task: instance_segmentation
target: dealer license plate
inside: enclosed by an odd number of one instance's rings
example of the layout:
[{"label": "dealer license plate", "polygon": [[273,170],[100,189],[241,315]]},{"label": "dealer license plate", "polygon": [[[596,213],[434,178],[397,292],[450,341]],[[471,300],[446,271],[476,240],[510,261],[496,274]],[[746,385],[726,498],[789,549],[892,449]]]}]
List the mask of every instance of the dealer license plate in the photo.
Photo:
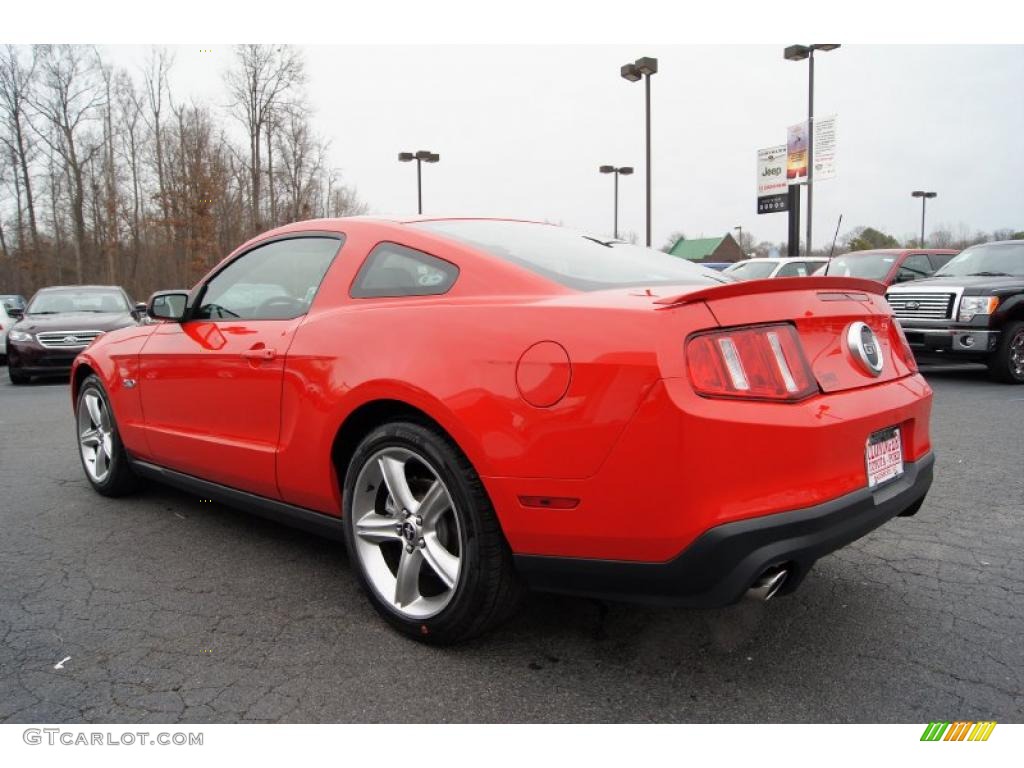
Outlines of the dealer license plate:
[{"label": "dealer license plate", "polygon": [[873,488],[887,481],[902,475],[904,471],[900,430],[895,426],[872,434],[867,441],[866,450],[866,463],[868,482],[868,487]]}]

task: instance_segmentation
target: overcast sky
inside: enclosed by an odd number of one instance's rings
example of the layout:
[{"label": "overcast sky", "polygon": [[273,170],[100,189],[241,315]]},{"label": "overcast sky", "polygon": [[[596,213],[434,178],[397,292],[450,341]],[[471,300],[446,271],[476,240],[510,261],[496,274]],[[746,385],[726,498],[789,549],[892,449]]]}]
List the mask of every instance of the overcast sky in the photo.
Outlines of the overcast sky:
[{"label": "overcast sky", "polygon": [[[612,178],[598,173],[599,164],[636,165],[638,174],[621,181],[620,230],[644,235],[644,159],[643,86],[619,78],[619,65],[643,55],[658,57],[660,72],[652,78],[654,246],[679,229],[691,237],[720,235],[740,224],[759,239],[784,240],[786,214],[755,214],[755,164],[757,148],[786,142],[786,127],[807,117],[807,63],[785,61],[777,46],[304,46],[315,127],[332,142],[331,159],[376,214],[415,214],[415,168],[397,161],[398,151],[432,150],[442,155],[440,164],[424,167],[425,213],[507,216],[550,220],[598,233],[611,233]],[[920,202],[909,197],[912,189],[937,190],[939,197],[929,203],[928,228],[965,226],[986,231],[1003,227],[1024,228],[1024,46],[848,46],[816,56],[816,115],[838,114],[837,178],[815,185],[815,246],[829,243],[841,212],[844,232],[858,225],[874,226],[902,238],[919,230]],[[231,46],[213,46],[213,53],[200,53],[197,46],[177,47],[172,83],[178,98],[190,95],[223,106],[222,72],[231,62]],[[146,47],[108,46],[102,49],[111,61],[132,66],[144,60]]]}]

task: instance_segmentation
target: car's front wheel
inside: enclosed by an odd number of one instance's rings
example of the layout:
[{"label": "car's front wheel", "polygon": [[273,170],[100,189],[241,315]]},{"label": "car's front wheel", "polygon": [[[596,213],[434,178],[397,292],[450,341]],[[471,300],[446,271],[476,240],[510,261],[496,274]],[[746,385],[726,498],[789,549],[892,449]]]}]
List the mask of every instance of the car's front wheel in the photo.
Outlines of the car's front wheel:
[{"label": "car's front wheel", "polygon": [[1007,383],[1024,384],[1024,322],[1019,321],[1007,324],[1002,332],[998,347],[992,355],[988,365],[990,374],[995,380]]},{"label": "car's front wheel", "polygon": [[511,554],[483,485],[468,460],[447,436],[427,426],[409,422],[392,422],[375,429],[358,446],[346,472],[343,504],[345,513],[348,551],[361,583],[377,611],[400,631],[423,641],[444,644],[457,642],[486,631],[510,615],[517,607],[522,591],[512,567]]},{"label": "car's front wheel", "polygon": [[131,468],[119,434],[109,399],[98,377],[90,375],[82,383],[76,405],[76,425],[81,462],[87,478],[94,489],[102,495],[113,497],[122,496],[136,489],[138,480]]},{"label": "car's front wheel", "polygon": [[15,367],[8,365],[8,373],[11,383],[15,385],[22,385],[30,382],[30,377]]}]

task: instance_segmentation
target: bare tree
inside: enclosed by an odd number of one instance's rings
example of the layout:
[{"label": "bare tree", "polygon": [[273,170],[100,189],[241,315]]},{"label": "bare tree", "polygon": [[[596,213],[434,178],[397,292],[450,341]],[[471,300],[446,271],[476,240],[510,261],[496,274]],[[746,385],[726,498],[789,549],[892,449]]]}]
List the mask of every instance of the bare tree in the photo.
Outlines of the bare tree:
[{"label": "bare tree", "polygon": [[54,245],[53,250],[57,282],[62,284],[64,280],[63,269],[63,250],[64,230],[62,217],[58,212],[59,201],[63,195],[66,166],[62,161],[59,154],[51,148],[48,154],[47,173],[51,220],[50,224],[53,235]]},{"label": "bare tree", "polygon": [[314,131],[303,99],[301,60],[287,49],[264,47],[269,63],[257,76],[258,157],[254,166],[253,146],[234,141],[224,127],[221,112],[201,103],[175,101],[169,78],[172,56],[156,48],[141,73],[106,66],[98,50],[77,45],[0,48],[0,70],[14,72],[22,139],[19,152],[18,128],[0,97],[0,279],[6,289],[28,293],[45,284],[104,279],[121,283],[136,297],[158,288],[186,286],[232,249],[259,231],[253,225],[254,198],[257,219],[263,222],[355,214],[366,211],[355,191],[329,163],[328,146]]},{"label": "bare tree", "polygon": [[152,49],[143,75],[148,111],[147,115],[148,127],[153,140],[153,148],[157,178],[157,196],[161,211],[165,240],[170,241],[171,226],[165,174],[164,155],[164,134],[161,121],[164,114],[164,101],[170,101],[170,90],[168,80],[169,73],[173,65],[173,57],[166,48]]},{"label": "bare tree", "polygon": [[[225,79],[231,101],[232,113],[247,129],[249,139],[250,213],[253,230],[257,232],[262,226],[262,145],[265,131],[271,131],[273,114],[288,102],[289,98],[305,81],[304,63],[299,51],[290,46],[249,44],[236,47],[236,67],[226,72]],[[272,134],[267,133],[268,146],[272,144]]]},{"label": "bare tree", "polygon": [[16,173],[20,175],[20,188],[24,190],[30,234],[34,253],[39,254],[40,246],[31,176],[29,171],[30,155],[30,143],[27,136],[29,121],[27,111],[36,73],[36,61],[34,53],[27,65],[22,62],[18,49],[11,45],[6,45],[0,52],[0,121],[4,129],[4,135],[0,138],[10,149],[16,160]]},{"label": "bare tree", "polygon": [[278,137],[278,147],[281,158],[280,174],[287,197],[286,221],[294,221],[312,217],[327,147],[311,135],[311,131],[302,111],[290,109]]},{"label": "bare tree", "polygon": [[[5,269],[0,274],[4,274],[8,275],[6,279],[13,283],[13,269],[9,263],[10,255],[10,251],[7,244],[5,232],[3,224],[3,211],[0,209],[0,256],[2,256],[2,262]],[[0,152],[0,186],[6,181],[8,168],[5,153]]]},{"label": "bare tree", "polygon": [[87,252],[87,231],[85,217],[86,194],[85,179],[86,167],[99,149],[99,145],[83,146],[82,130],[87,122],[95,117],[95,110],[102,101],[102,93],[96,86],[93,73],[85,49],[71,45],[40,47],[43,91],[33,103],[38,112],[55,131],[55,135],[44,130],[37,134],[46,142],[54,141],[52,148],[60,154],[65,162],[72,183],[70,191],[73,231],[75,246],[75,275],[80,283],[83,278],[83,268]]},{"label": "bare tree", "polygon": [[927,240],[931,243],[932,247],[948,249],[953,247],[954,239],[952,232],[948,228],[942,227],[932,231],[928,236]]},{"label": "bare tree", "polygon": [[118,75],[116,86],[116,102],[117,122],[121,127],[119,153],[126,164],[131,186],[131,201],[125,216],[128,225],[131,241],[130,273],[133,282],[137,272],[141,246],[141,220],[143,213],[141,166],[140,157],[141,149],[147,137],[142,119],[144,110],[142,97],[128,73],[121,71]]},{"label": "bare tree", "polygon": [[686,234],[682,231],[673,231],[661,249],[664,252],[670,252],[676,243],[680,240],[686,239]]}]

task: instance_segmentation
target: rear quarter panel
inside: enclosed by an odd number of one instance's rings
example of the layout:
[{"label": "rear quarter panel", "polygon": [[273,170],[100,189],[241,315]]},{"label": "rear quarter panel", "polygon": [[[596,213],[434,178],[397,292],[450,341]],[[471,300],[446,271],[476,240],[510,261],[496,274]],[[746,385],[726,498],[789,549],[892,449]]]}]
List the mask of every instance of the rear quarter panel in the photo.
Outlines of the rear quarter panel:
[{"label": "rear quarter panel", "polygon": [[[332,441],[347,416],[366,402],[382,399],[399,399],[422,410],[447,429],[482,476],[585,478],[595,473],[648,391],[660,377],[657,345],[651,341],[656,312],[553,306],[541,301],[436,299],[373,300],[310,317],[297,333],[289,352],[284,384],[279,483],[286,500],[337,514],[337,484],[330,461]],[[568,390],[562,400],[547,408],[533,407],[520,397],[516,383],[516,362],[529,347],[542,340],[557,341],[568,352],[572,365]]]}]

